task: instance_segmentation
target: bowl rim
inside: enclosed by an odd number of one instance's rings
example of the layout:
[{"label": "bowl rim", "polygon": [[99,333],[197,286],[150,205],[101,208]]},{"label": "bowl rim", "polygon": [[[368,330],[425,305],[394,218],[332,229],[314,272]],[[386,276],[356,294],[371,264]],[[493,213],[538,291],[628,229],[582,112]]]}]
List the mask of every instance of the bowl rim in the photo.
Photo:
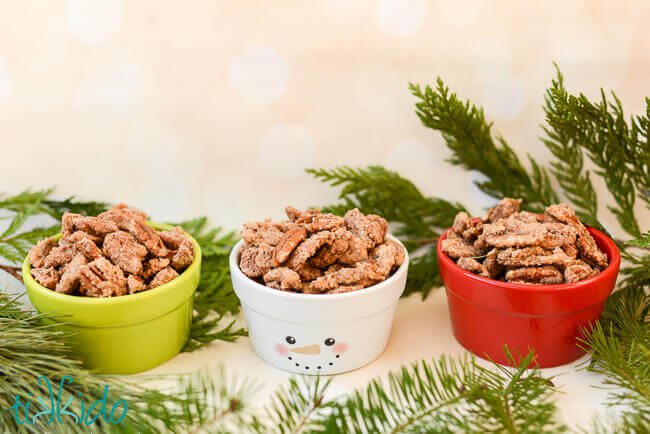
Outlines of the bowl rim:
[{"label": "bowl rim", "polygon": [[590,226],[584,225],[591,234],[595,233],[599,237],[600,237],[612,252],[612,258],[608,257],[609,263],[606,268],[594,276],[577,282],[547,285],[511,283],[488,278],[475,274],[463,269],[445,253],[442,250],[441,244],[453,227],[446,230],[439,239],[437,245],[438,257],[439,263],[443,263],[454,271],[471,280],[514,291],[541,293],[551,293],[582,289],[596,281],[603,279],[613,273],[617,273],[620,266],[621,259],[620,252],[614,241],[601,231]]},{"label": "bowl rim", "polygon": [[243,239],[237,242],[230,254],[229,263],[232,276],[242,280],[251,283],[252,287],[259,291],[281,298],[299,300],[338,300],[357,297],[362,297],[369,294],[380,291],[389,286],[401,275],[407,272],[409,263],[409,255],[407,250],[399,240],[387,232],[386,238],[397,242],[404,249],[405,257],[403,262],[398,269],[393,272],[386,280],[359,290],[336,294],[308,294],[285,291],[270,288],[257,282],[244,274],[239,267],[238,260],[239,254],[245,242]]},{"label": "bowl rim", "polygon": [[[194,249],[194,258],[192,262],[179,276],[164,284],[150,290],[113,297],[89,297],[58,293],[39,284],[30,273],[31,267],[28,254],[23,262],[22,269],[23,280],[26,287],[28,286],[27,282],[29,279],[29,287],[40,292],[44,295],[60,302],[87,305],[111,305],[135,302],[152,297],[161,296],[165,293],[173,290],[174,286],[187,277],[194,273],[194,269],[200,266],[202,255],[201,249],[199,243],[189,233],[184,233],[192,240]],[[146,224],[156,229],[163,229],[168,231],[176,226],[172,225],[147,221]],[[54,237],[60,238],[63,233],[56,233]]]}]

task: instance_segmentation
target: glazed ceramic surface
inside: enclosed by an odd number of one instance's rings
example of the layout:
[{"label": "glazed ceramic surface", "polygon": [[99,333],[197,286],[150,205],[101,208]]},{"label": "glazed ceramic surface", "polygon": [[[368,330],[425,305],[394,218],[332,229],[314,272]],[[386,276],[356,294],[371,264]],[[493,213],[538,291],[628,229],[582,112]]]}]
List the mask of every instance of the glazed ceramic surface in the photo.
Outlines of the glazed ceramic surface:
[{"label": "glazed ceramic surface", "polygon": [[398,300],[405,288],[409,260],[408,255],[398,270],[385,281],[362,290],[339,294],[325,295],[292,293],[269,288],[251,279],[242,273],[238,264],[243,242],[239,241],[230,255],[230,268],[234,289],[241,302],[249,331],[250,338],[255,351],[264,361],[280,369],[301,374],[336,374],[356,369],[369,363],[380,355],[387,345]]},{"label": "glazed ceramic surface", "polygon": [[[28,295],[35,308],[40,312],[60,315],[52,320],[65,324],[62,328],[73,333],[72,340],[74,351],[82,360],[86,368],[105,374],[131,374],[147,370],[159,365],[176,355],[185,345],[190,333],[193,305],[193,295],[199,283],[201,260],[200,245],[194,240],[194,262],[173,281],[150,290],[130,295],[108,298],[93,298],[61,294],[41,286],[31,277],[29,259],[24,260],[22,272]],[[147,223],[158,230],[170,230],[171,226],[152,223]]]},{"label": "glazed ceramic surface", "polygon": [[608,255],[609,266],[596,276],[576,283],[553,285],[537,285],[515,284],[488,279],[466,271],[461,268],[441,250],[441,243],[446,237],[449,230],[443,234],[437,246],[440,273],[446,288],[448,303],[454,334],[459,343],[474,354],[504,364],[508,363],[503,349],[505,344],[516,354],[526,355],[531,348],[535,350],[537,365],[542,368],[566,364],[580,357],[584,352],[577,346],[577,340],[581,335],[581,328],[588,326],[600,317],[606,300],[614,288],[620,264],[620,254],[614,242],[601,232],[592,228],[587,228],[600,248]]}]

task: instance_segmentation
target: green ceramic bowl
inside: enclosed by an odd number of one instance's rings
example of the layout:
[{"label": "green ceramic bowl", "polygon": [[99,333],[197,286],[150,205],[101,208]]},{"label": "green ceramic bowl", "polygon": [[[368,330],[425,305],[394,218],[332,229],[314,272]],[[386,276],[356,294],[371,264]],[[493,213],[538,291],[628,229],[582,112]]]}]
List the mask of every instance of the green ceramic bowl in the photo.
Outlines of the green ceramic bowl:
[{"label": "green ceramic bowl", "polygon": [[[168,283],[144,292],[110,298],[91,298],[57,293],[38,284],[31,275],[29,259],[25,259],[22,269],[23,279],[31,302],[39,312],[58,315],[52,321],[63,323],[62,328],[73,333],[72,340],[73,348],[83,362],[85,367],[99,373],[110,374],[133,374],[153,368],[172,358],[183,348],[190,334],[194,293],[199,284],[201,261],[201,249],[194,238],[194,261],[180,276]],[[170,230],[171,226],[149,222],[150,226],[160,230]]]}]

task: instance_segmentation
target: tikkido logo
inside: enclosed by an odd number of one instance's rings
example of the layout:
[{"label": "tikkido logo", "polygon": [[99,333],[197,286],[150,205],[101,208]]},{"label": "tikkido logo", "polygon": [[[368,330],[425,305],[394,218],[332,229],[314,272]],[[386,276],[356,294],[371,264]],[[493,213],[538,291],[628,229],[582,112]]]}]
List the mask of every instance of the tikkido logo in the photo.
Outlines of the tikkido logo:
[{"label": "tikkido logo", "polygon": [[[128,408],[127,402],[122,399],[115,402],[108,413],[107,408],[107,402],[109,391],[108,384],[104,389],[103,398],[96,401],[88,408],[83,399],[83,394],[79,393],[77,397],[69,396],[66,402],[62,405],[62,396],[64,384],[73,384],[73,378],[69,376],[64,376],[59,383],[58,394],[54,394],[50,380],[45,377],[39,377],[37,381],[46,393],[47,404],[42,396],[34,397],[30,392],[22,403],[20,394],[15,396],[15,403],[8,409],[13,413],[16,423],[20,425],[26,424],[31,425],[37,423],[39,418],[50,417],[44,422],[49,424],[58,423],[64,423],[63,418],[73,418],[76,424],[90,425],[95,423],[101,415],[105,423],[119,424],[126,415]],[[70,409],[76,407],[78,415]],[[32,415],[35,406],[39,411]],[[78,406],[72,403],[78,398]],[[94,411],[98,412],[93,416]]]}]

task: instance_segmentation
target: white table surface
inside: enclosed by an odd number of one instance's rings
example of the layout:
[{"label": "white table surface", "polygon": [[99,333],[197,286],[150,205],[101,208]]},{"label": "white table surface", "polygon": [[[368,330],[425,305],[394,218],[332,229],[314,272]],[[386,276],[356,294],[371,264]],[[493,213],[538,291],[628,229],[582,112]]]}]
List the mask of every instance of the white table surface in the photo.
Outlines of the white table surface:
[{"label": "white table surface", "polygon": [[[416,360],[433,358],[442,355],[461,355],[467,352],[457,342],[453,336],[444,290],[438,288],[423,302],[418,294],[400,301],[388,346],[380,357],[368,365],[357,370],[334,376],[328,393],[328,397],[335,397],[365,385],[371,378],[384,375],[389,371]],[[144,374],[163,374],[192,372],[204,368],[211,369],[223,365],[228,374],[255,379],[261,384],[258,403],[263,403],[278,385],[285,383],[291,374],[268,365],[255,354],[248,338],[244,336],[233,343],[218,341],[192,353],[182,353],[166,363]],[[575,362],[567,365],[543,370],[544,376],[555,376],[554,382],[559,392],[554,395],[559,408],[558,418],[571,427],[589,428],[593,417],[614,414],[615,410],[604,405],[609,391],[595,387],[601,384],[603,376],[583,370],[579,365],[587,360],[585,356]],[[5,273],[0,278],[0,287],[8,287],[9,291],[17,293],[23,290],[22,285]],[[243,314],[237,318],[243,324]],[[489,367],[489,362],[479,361]]]}]

